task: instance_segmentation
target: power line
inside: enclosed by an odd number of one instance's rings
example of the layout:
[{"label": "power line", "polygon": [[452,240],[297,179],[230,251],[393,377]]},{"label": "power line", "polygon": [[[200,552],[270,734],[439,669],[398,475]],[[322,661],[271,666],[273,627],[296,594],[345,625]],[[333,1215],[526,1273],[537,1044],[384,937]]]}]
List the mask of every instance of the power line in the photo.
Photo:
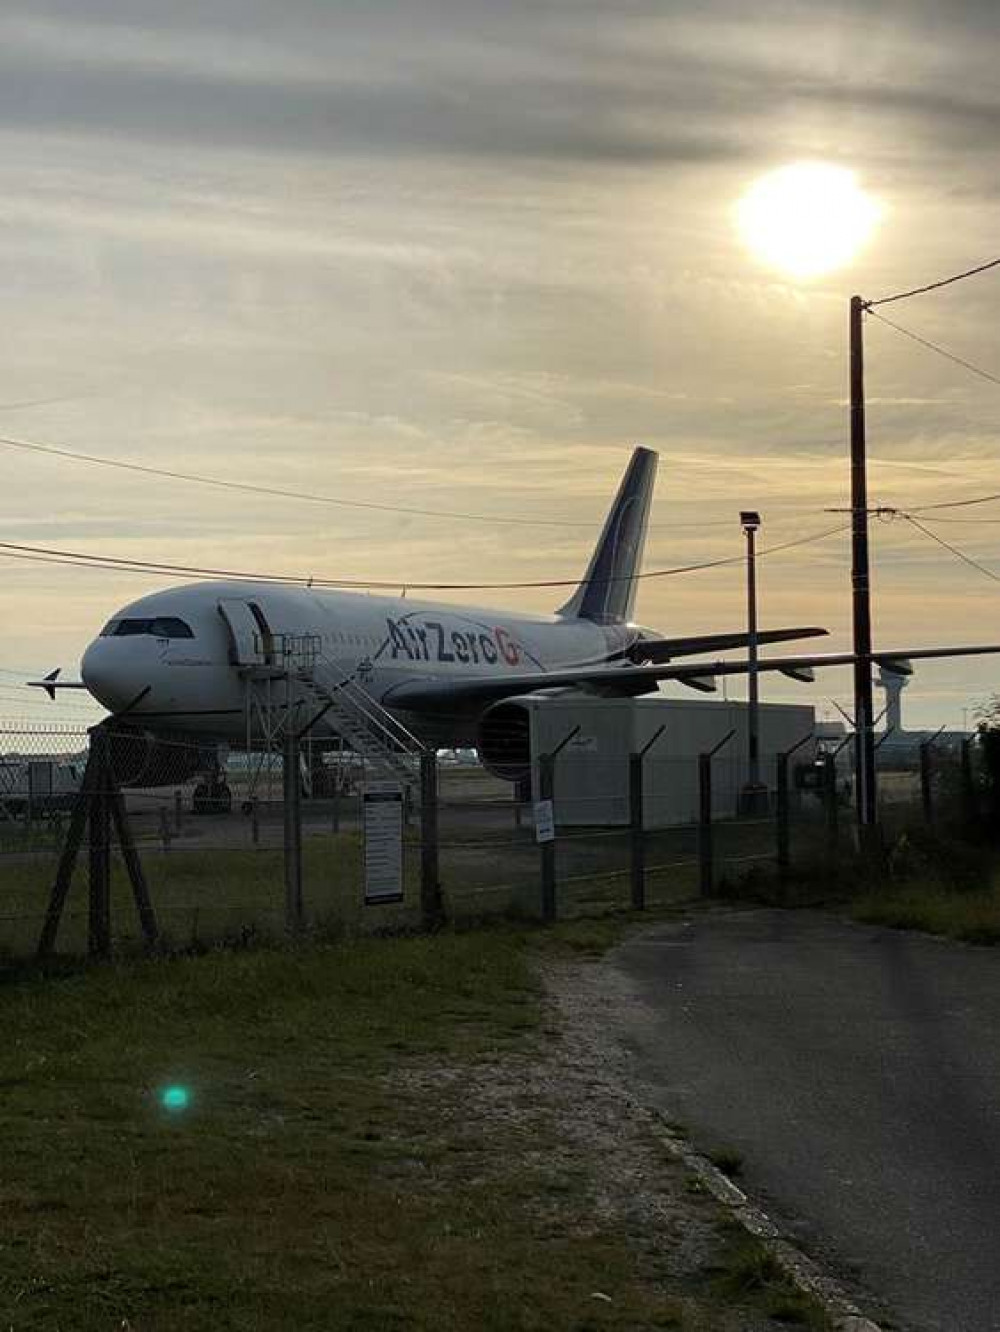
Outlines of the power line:
[{"label": "power line", "polygon": [[215,488],[326,505],[405,515],[529,526],[555,526],[578,527],[586,524],[564,520],[537,519],[447,511],[343,499],[335,497],[213,477],[104,457],[8,437],[0,437],[0,445],[29,452],[150,476],[209,486]]},{"label": "power line", "polygon": [[[963,525],[995,525],[1000,524],[1000,518],[972,518],[948,517],[938,517],[926,520],[938,524]],[[986,499],[1000,499],[1000,495],[985,497],[981,500],[957,501],[956,504],[973,504],[982,502]],[[911,512],[924,514],[930,509],[941,507],[936,505],[911,510]]]},{"label": "power line", "polygon": [[907,329],[884,316],[869,309],[871,316],[908,338],[987,381],[1000,385],[1000,377],[992,372],[985,370],[923,337]]},{"label": "power line", "polygon": [[910,298],[942,288],[1000,266],[1000,257],[949,277],[912,289],[874,300],[865,302],[865,308],[870,310],[874,307]]},{"label": "power line", "polygon": [[52,405],[64,404],[98,396],[95,392],[66,394],[31,399],[19,400],[0,403],[0,412],[16,411]]},{"label": "power line", "polygon": [[[1000,500],[1000,492],[985,495],[962,500],[943,502],[913,508],[911,512],[921,514],[942,509],[963,508]],[[977,520],[981,521],[998,521],[996,520]],[[940,522],[949,520],[936,520]],[[949,521],[959,521],[953,519]]]},{"label": "power line", "polygon": [[[348,499],[208,476],[110,458],[0,435],[0,445],[31,453],[149,476],[208,486],[214,488],[323,505],[400,515],[453,520],[473,521],[486,524],[565,528],[569,529],[592,528],[597,521],[579,521],[539,517],[535,518],[441,510]],[[730,526],[731,519],[685,523],[663,523],[665,529],[701,528],[711,526]]]},{"label": "power line", "polygon": [[901,513],[900,515],[930,539],[948,551],[960,560],[992,580],[1000,583],[1000,574],[982,564],[926,527],[911,514]]},{"label": "power line", "polygon": [[[1000,376],[977,365],[886,317],[876,312],[872,307],[924,293],[977,274],[1000,265],[1000,258],[936,283],[863,304],[870,315],[900,334],[982,379],[995,385],[1000,385]],[[963,500],[940,502],[914,508],[911,513],[925,513],[942,509],[961,508],[1000,500],[1000,492]]]},{"label": "power line", "polygon": [[[186,566],[5,542],[0,542],[0,556],[40,563],[177,577],[215,578],[273,585],[300,585],[304,587],[391,590],[399,589],[423,591],[474,591],[573,588],[579,585],[581,578],[485,583],[423,583],[402,579],[334,579],[254,573],[197,566]],[[660,578],[742,563],[745,557],[740,554],[671,568],[638,573],[634,577],[636,581]],[[757,551],[761,557],[815,542],[844,531],[848,525],[842,525],[789,540]],[[599,581],[610,583],[632,580],[627,575]]]}]

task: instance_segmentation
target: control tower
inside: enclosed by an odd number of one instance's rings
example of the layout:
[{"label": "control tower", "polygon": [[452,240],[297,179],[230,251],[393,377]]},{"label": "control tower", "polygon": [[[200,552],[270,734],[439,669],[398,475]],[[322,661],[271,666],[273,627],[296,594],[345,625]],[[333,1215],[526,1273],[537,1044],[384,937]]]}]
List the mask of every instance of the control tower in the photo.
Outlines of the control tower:
[{"label": "control tower", "polygon": [[886,699],[885,727],[887,732],[899,734],[904,730],[902,721],[901,704],[902,691],[910,682],[910,677],[890,670],[880,665],[876,685],[885,691]]}]

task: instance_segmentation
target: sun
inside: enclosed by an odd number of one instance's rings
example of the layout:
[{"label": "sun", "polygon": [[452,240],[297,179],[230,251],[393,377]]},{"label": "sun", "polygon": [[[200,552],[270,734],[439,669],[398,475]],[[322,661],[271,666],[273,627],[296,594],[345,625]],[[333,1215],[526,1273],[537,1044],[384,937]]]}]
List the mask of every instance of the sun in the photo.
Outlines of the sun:
[{"label": "sun", "polygon": [[801,162],[779,168],[758,179],[737,204],[737,223],[744,241],[759,261],[801,280],[821,276],[849,263],[869,241],[883,213],[882,206],[859,187],[855,174],[846,168],[821,162]]}]

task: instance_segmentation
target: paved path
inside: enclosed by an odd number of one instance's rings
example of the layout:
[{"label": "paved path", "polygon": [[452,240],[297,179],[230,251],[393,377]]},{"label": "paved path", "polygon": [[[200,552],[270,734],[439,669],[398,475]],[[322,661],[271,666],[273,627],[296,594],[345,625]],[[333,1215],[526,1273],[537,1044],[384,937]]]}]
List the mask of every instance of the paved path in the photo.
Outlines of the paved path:
[{"label": "paved path", "polygon": [[626,1037],[658,1105],[689,1128],[698,1146],[735,1148],[743,1154],[743,1185],[810,1247],[825,1250],[886,1301],[899,1324],[929,1332],[1000,1332],[1000,951],[956,945],[924,936],[851,925],[818,913],[762,911],[711,913],[644,932],[611,956],[644,1001],[626,1021]]}]

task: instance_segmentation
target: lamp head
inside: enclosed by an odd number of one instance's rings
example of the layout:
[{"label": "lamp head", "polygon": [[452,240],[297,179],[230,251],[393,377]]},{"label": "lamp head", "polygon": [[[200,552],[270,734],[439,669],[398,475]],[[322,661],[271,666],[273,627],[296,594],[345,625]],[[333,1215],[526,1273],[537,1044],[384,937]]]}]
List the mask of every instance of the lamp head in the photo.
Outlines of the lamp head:
[{"label": "lamp head", "polygon": [[761,524],[760,514],[755,511],[741,511],[740,516],[741,526],[745,532],[755,532],[760,528]]}]

